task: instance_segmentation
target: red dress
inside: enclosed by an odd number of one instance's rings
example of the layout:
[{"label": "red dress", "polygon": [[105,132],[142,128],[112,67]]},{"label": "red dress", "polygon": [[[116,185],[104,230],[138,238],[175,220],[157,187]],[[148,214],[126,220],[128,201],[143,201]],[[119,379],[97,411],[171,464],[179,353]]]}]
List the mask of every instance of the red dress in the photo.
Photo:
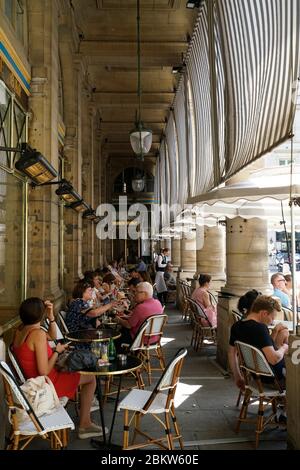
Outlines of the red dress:
[{"label": "red dress", "polygon": [[[65,396],[72,399],[75,395],[80,379],[80,374],[77,372],[61,372],[53,368],[48,375],[56,390],[58,397],[62,397]],[[24,342],[18,347],[13,346],[13,351],[22,370],[27,379],[39,376],[37,365],[35,352],[30,349],[26,342],[29,335],[27,335]],[[52,356],[53,352],[48,343],[47,344],[48,359]]]}]

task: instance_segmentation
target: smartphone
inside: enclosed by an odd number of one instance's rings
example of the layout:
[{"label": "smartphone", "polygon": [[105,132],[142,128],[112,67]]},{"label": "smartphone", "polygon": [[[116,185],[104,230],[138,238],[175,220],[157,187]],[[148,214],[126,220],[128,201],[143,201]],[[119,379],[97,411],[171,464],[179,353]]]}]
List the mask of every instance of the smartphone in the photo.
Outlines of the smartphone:
[{"label": "smartphone", "polygon": [[64,345],[68,345],[72,343],[73,342],[67,339],[62,339],[58,341],[59,343]]}]

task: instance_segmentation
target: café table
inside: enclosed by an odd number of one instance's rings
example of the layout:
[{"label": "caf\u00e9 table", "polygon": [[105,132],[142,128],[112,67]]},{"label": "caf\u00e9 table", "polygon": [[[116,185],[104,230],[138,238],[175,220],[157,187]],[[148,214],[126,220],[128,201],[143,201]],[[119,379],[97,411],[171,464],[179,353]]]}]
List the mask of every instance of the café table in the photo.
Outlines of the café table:
[{"label": "caf\u00e9 table", "polygon": [[108,328],[102,328],[100,329],[85,329],[73,331],[66,333],[65,337],[69,340],[76,343],[82,343],[103,342],[108,341],[112,338],[113,340],[119,338],[122,334],[116,330]]},{"label": "caf\u00e9 table", "polygon": [[[95,329],[86,329],[71,331],[64,336],[73,343],[87,344],[107,342],[111,339],[115,340],[121,336],[121,333],[113,329],[107,328],[101,328]],[[101,387],[100,374],[96,374],[96,371],[89,372],[90,375],[96,375],[97,389],[97,395],[98,399],[102,431],[103,431],[104,440],[106,440],[105,433],[105,426],[104,421],[103,408],[101,402],[102,398]],[[100,396],[100,402],[99,400]]]},{"label": "caf\u00e9 table", "polygon": [[[94,370],[81,370],[79,374],[86,375],[93,375],[96,377],[97,385],[97,397],[99,405],[99,410],[103,434],[102,441],[93,438],[91,441],[92,446],[98,449],[120,449],[120,446],[114,445],[111,442],[112,434],[114,426],[121,388],[122,378],[125,374],[136,371],[139,387],[141,387],[142,381],[138,369],[141,369],[142,365],[142,361],[135,356],[125,355],[119,355],[116,359],[109,361],[109,363],[105,365],[98,365]],[[104,418],[102,402],[101,377],[112,377],[117,376],[119,377],[117,393],[113,412],[108,441],[106,439]],[[121,360],[119,356],[123,356]]]}]

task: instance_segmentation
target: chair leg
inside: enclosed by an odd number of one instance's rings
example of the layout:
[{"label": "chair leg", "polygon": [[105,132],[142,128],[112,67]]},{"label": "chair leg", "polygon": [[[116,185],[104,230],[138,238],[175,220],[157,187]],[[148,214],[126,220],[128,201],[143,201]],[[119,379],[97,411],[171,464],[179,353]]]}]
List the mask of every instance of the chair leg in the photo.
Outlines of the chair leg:
[{"label": "chair leg", "polygon": [[175,431],[176,435],[176,438],[178,438],[180,446],[181,450],[182,449],[184,448],[183,441],[180,431],[177,421],[175,413],[174,404],[171,407],[170,412],[171,410],[171,415]]},{"label": "chair leg", "polygon": [[257,418],[256,433],[255,448],[257,448],[259,444],[260,433],[263,431],[264,419],[264,406],[263,399],[264,398],[260,397],[259,401],[258,416]]},{"label": "chair leg", "polygon": [[156,351],[159,361],[162,372],[163,371],[165,370],[165,362],[163,352],[161,346],[159,345],[156,350]]},{"label": "chair leg", "polygon": [[238,420],[236,427],[235,432],[238,433],[240,428],[241,422],[246,419],[248,408],[248,407],[252,392],[248,389],[246,389],[244,396],[244,398]]},{"label": "chair leg", "polygon": [[12,445],[12,450],[18,450],[19,444],[19,437],[18,435],[14,435]]},{"label": "chair leg", "polygon": [[240,389],[236,404],[236,407],[239,407],[240,401],[242,396],[242,392]]},{"label": "chair leg", "polygon": [[124,412],[124,420],[123,439],[123,449],[127,449],[129,444],[129,411],[125,409]]},{"label": "chair leg", "polygon": [[137,385],[139,389],[144,389],[145,385],[142,377],[141,370],[137,370],[135,374],[136,382]]},{"label": "chair leg", "polygon": [[148,350],[146,350],[146,357],[145,361],[146,365],[146,369],[148,376],[148,383],[150,386],[152,382],[151,365],[150,358],[150,354]]},{"label": "chair leg", "polygon": [[136,412],[134,418],[134,431],[131,443],[133,445],[135,441],[137,435],[140,429],[140,425],[141,415],[140,413]]},{"label": "chair leg", "polygon": [[174,449],[173,442],[170,425],[169,418],[169,413],[165,413],[165,426],[166,426],[165,430],[167,438],[168,445],[168,449],[171,450],[173,450]]}]

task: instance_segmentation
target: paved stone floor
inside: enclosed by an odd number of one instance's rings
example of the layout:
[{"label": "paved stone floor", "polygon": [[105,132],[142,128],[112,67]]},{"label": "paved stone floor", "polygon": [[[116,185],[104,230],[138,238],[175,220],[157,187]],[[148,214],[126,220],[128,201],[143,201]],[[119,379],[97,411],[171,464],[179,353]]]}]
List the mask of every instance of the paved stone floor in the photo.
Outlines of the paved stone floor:
[{"label": "paved stone floor", "polygon": [[[180,347],[188,347],[188,354],[185,360],[181,376],[181,382],[177,390],[177,404],[176,415],[184,438],[185,450],[253,450],[255,433],[253,425],[247,424],[242,425],[239,435],[234,432],[238,410],[235,405],[238,393],[232,379],[215,363],[215,346],[207,345],[200,351],[196,352],[190,347],[191,327],[187,322],[182,321],[180,313],[174,307],[167,307],[169,318],[165,331],[165,340],[164,351],[168,361]],[[261,436],[260,450],[279,450],[286,449],[286,430],[270,427]],[[75,431],[71,433],[69,448],[79,450],[86,449],[93,450],[89,440],[79,440]],[[113,443],[122,444],[122,413],[118,411],[113,434]],[[151,430],[156,436],[159,431],[159,425],[153,419],[146,417],[144,421],[145,430]],[[108,402],[105,406],[105,415],[106,425],[109,426],[114,402]],[[29,448],[34,449],[48,448],[47,443],[36,439]],[[72,406],[68,409],[76,424],[77,419]],[[97,410],[93,415],[94,422],[100,422]],[[156,372],[154,377],[157,381],[160,374]]]}]

